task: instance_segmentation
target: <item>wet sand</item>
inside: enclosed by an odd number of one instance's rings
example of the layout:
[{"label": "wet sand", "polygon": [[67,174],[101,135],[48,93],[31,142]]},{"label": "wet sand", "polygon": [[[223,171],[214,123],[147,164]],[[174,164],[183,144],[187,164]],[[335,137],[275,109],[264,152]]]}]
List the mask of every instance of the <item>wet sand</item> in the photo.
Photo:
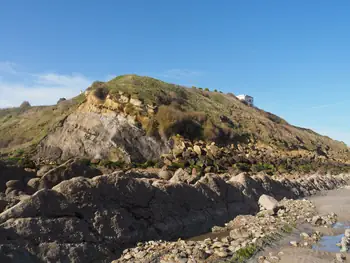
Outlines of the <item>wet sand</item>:
[{"label": "wet sand", "polygon": [[[300,248],[290,247],[289,242],[293,240],[300,240],[299,234],[302,232],[310,233],[317,230],[321,231],[324,235],[331,236],[337,236],[345,232],[345,226],[350,226],[350,187],[346,187],[344,188],[325,192],[321,195],[308,198],[309,200],[313,201],[316,206],[317,210],[320,214],[328,214],[333,212],[338,215],[338,221],[345,224],[339,224],[334,228],[327,228],[323,227],[317,228],[307,224],[298,227],[292,234],[285,237],[284,239],[261,252],[249,262],[257,262],[258,257],[262,255],[268,256],[270,252],[275,255],[282,250],[283,254],[279,257],[281,258],[280,263],[331,263],[335,258],[336,252],[323,251],[321,246],[316,249]],[[337,242],[338,237],[330,238],[330,242]],[[346,262],[350,263],[350,253],[346,253],[347,257]]]}]

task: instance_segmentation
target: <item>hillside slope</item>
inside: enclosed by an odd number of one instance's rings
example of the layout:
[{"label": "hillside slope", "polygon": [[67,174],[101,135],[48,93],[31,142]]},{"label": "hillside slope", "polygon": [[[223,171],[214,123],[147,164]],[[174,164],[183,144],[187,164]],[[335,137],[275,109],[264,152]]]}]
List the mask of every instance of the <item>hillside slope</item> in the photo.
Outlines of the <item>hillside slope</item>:
[{"label": "hillside slope", "polygon": [[162,162],[170,166],[174,165],[201,169],[208,160],[203,156],[210,156],[210,146],[216,146],[215,151],[219,150],[219,158],[210,158],[226,160],[210,165],[218,170],[234,166],[240,169],[251,169],[252,165],[260,165],[257,170],[271,169],[270,164],[276,169],[291,170],[296,166],[309,166],[313,163],[323,163],[328,167],[336,165],[346,166],[349,162],[350,152],[345,144],[320,135],[310,130],[293,126],[277,116],[259,109],[245,105],[232,94],[207,91],[194,87],[188,88],[163,82],[152,78],[133,75],[124,75],[107,82],[95,82],[86,90],[85,94],[74,99],[54,106],[32,107],[25,109],[10,109],[0,110],[0,152],[4,155],[22,157],[26,155],[38,162],[57,162],[74,157],[78,157],[128,163],[140,163],[150,160],[158,160],[162,157]]}]

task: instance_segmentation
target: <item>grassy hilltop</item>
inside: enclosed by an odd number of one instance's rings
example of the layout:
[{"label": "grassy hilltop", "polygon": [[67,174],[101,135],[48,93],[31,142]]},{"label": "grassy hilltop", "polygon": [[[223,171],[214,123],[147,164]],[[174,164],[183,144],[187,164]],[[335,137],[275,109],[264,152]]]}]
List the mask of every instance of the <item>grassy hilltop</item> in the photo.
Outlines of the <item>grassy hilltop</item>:
[{"label": "grassy hilltop", "polygon": [[70,100],[64,101],[52,106],[44,106],[13,108],[0,110],[0,153],[4,156],[14,156],[31,155],[35,153],[37,145],[50,133],[63,125],[68,115],[91,103],[87,96],[95,98],[95,103],[101,108],[106,107],[106,101],[115,103],[112,110],[118,114],[130,115],[134,117],[139,127],[144,130],[145,134],[156,139],[165,141],[175,135],[180,135],[185,139],[192,141],[216,142],[218,146],[237,145],[248,146],[252,149],[258,148],[262,145],[271,147],[281,152],[306,153],[313,153],[336,162],[347,163],[350,155],[348,147],[343,143],[318,134],[308,129],[296,127],[279,117],[273,114],[254,107],[250,107],[240,101],[232,93],[226,94],[219,91],[211,91],[197,87],[188,88],[178,85],[170,84],[153,78],[134,75],[123,75],[106,82],[94,82],[87,90],[86,95],[82,94]]}]

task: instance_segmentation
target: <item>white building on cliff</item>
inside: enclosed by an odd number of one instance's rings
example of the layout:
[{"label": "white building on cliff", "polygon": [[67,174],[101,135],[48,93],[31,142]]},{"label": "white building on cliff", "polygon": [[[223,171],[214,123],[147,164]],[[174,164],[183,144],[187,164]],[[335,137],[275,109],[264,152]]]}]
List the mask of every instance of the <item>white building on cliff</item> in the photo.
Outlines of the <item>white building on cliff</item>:
[{"label": "white building on cliff", "polygon": [[241,101],[245,102],[250,106],[254,106],[254,98],[248,95],[238,95],[237,98]]}]

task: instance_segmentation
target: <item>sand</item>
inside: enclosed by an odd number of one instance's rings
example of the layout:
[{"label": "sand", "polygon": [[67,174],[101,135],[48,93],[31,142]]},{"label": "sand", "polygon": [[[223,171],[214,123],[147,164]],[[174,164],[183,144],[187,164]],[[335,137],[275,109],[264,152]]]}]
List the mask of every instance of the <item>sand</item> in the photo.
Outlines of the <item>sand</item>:
[{"label": "sand", "polygon": [[[317,230],[321,231],[324,235],[335,236],[344,233],[345,229],[341,227],[337,228],[314,228],[309,225],[301,225],[293,233],[271,247],[266,248],[263,252],[261,252],[249,262],[257,262],[258,256],[264,255],[266,256],[270,253],[276,254],[282,250],[283,254],[279,263],[331,263],[335,258],[336,252],[331,252],[302,248],[297,248],[289,246],[289,241],[296,240],[300,240],[299,235],[302,232],[309,232]],[[350,187],[329,191],[328,191],[320,195],[308,198],[316,205],[317,209],[320,214],[327,214],[333,212],[338,215],[338,222],[342,222],[345,225],[350,225]],[[347,257],[346,262],[350,263],[350,253],[346,253]]]}]

